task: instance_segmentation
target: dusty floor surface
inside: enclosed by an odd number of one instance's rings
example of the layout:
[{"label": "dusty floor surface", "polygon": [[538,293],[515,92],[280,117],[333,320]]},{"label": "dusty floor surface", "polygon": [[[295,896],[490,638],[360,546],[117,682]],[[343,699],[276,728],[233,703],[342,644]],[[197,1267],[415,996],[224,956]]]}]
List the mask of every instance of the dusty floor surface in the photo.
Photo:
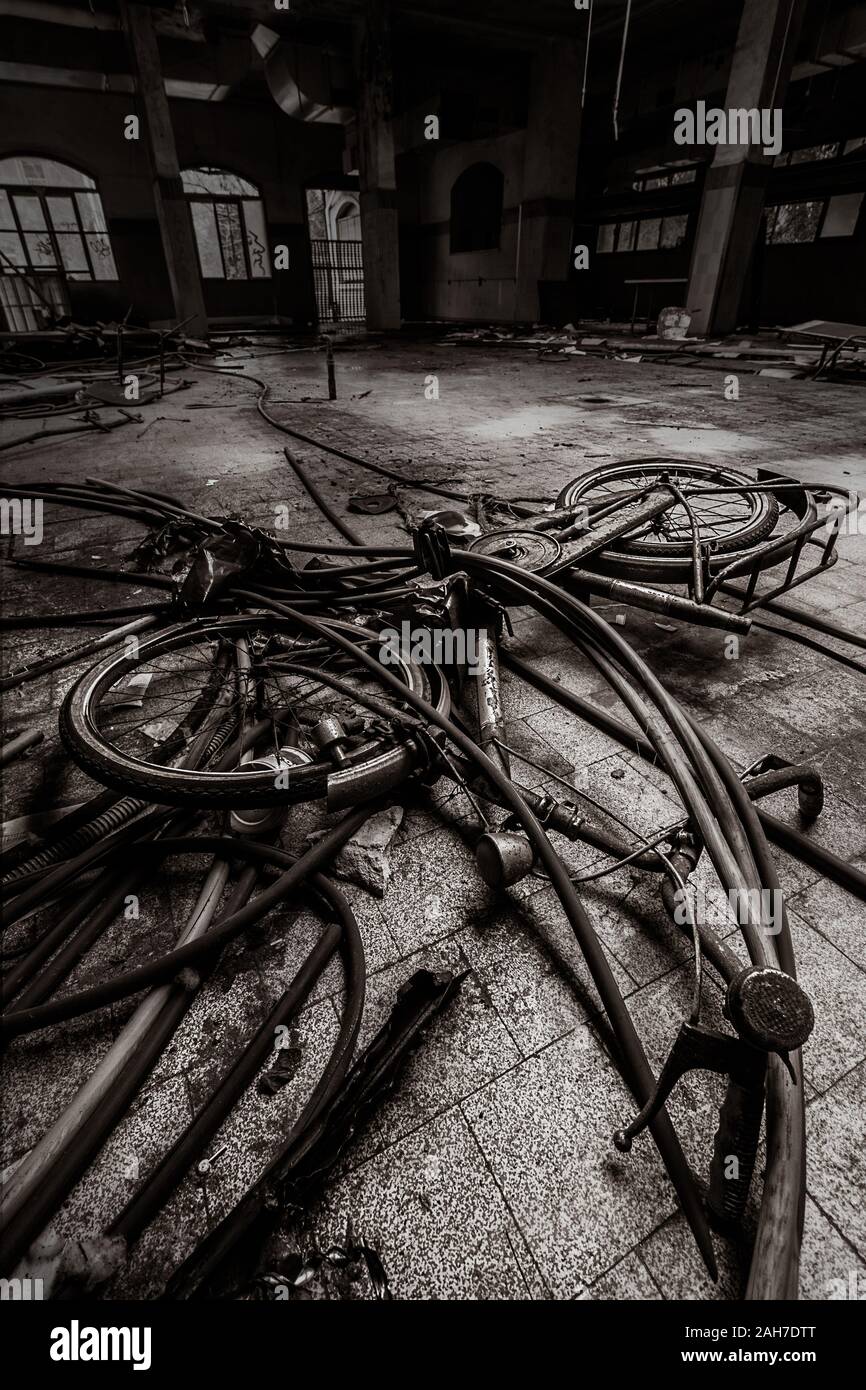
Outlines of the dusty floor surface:
[{"label": "dusty floor surface", "polygon": [[[470,971],[458,999],[413,1059],[398,1093],[350,1152],[310,1224],[321,1244],[343,1237],[348,1217],[384,1260],[395,1296],[405,1298],[737,1298],[745,1268],[743,1251],[719,1238],[720,1282],[708,1282],[657,1155],[646,1137],[624,1158],[609,1137],[633,1106],[601,1043],[597,998],[551,890],[530,879],[499,902],[482,892],[458,828],[467,807],[449,798],[450,826],[421,803],[408,809],[392,854],[393,880],[382,902],[349,888],[363,930],[370,972],[365,1041],[384,1016],[399,985],[423,963]],[[858,388],[742,376],[739,401],[725,401],[721,373],[581,358],[540,360],[534,353],[406,342],[338,354],[339,400],[324,401],[324,359],[312,354],[270,356],[245,365],[272,384],[271,409],[297,428],[416,477],[550,500],[567,480],[607,459],[665,454],[779,469],[808,480],[866,489],[864,393]],[[742,769],[769,751],[816,764],[826,781],[827,805],[811,835],[866,868],[866,678],[801,647],[754,631],[736,660],[724,659],[724,635],[680,626],[673,632],[631,609],[621,631]],[[801,1295],[830,1298],[866,1279],[866,909],[801,864],[779,855],[802,982],[814,1001],[818,1025],[805,1053],[809,1165]],[[299,538],[333,539],[283,460],[284,439],[256,415],[251,387],[190,367],[191,387],[141,408],[142,423],[2,458],[5,480],[105,478],[171,491],[195,508],[273,525],[278,508],[288,506]],[[319,928],[306,913],[283,912],[228,955],[176,1034],[131,1110],[56,1218],[63,1235],[97,1231],[110,1220],[186,1122],[291,977]],[[342,975],[333,962],[290,1035],[296,1075],[272,1100],[252,1089],[210,1148],[224,1150],[205,1179],[190,1176],[136,1248],[113,1292],[119,1297],[154,1297],[175,1265],[233,1204],[270,1157],[318,1075],[337,1027]],[[688,949],[658,905],[655,883],[622,869],[586,889],[585,899],[655,1068],[665,1056],[689,997]],[[670,784],[599,733],[565,720],[543,695],[509,680],[510,738],[645,831],[678,818]],[[12,1164],[38,1139],[107,1049],[132,1009],[126,1004],[12,1044],[3,1061],[3,1164]],[[77,802],[96,789],[64,756],[57,737],[57,708],[80,666],[22,687],[4,699],[4,737],[35,724],[46,742],[6,772],[3,820]],[[156,876],[137,921],[116,924],[63,987],[78,988],[172,943],[200,878],[200,864],[177,864]],[[56,611],[57,628],[7,639],[6,670],[76,641],[62,619],[70,609],[133,601],[127,591],[5,571],[6,611]],[[47,511],[40,555],[115,564],[143,534],[136,524]],[[843,538],[834,571],[798,591],[797,601],[866,633],[866,536]],[[580,692],[612,698],[542,621],[516,612],[514,650]],[[670,1108],[690,1161],[705,1173],[720,1090],[703,1075],[680,1085]],[[293,445],[341,511],[349,493],[381,491],[382,481],[306,446]],[[394,515],[354,520],[370,539],[406,539]],[[764,806],[796,824],[796,799],[787,792]],[[298,814],[283,838],[300,844],[310,819]],[[407,490],[402,500],[415,513],[435,503]],[[571,850],[576,865],[588,864],[592,852]]]}]

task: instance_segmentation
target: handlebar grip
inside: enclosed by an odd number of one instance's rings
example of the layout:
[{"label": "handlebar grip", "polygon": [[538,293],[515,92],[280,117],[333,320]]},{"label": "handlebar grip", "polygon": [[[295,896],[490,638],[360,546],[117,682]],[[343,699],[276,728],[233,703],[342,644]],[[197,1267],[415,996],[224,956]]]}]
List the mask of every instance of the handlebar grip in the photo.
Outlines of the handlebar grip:
[{"label": "handlebar grip", "polygon": [[744,1213],[757,1155],[764,1104],[764,1084],[767,1058],[763,1057],[761,1066],[755,1068],[750,1077],[731,1077],[719,1115],[719,1124],[715,1136],[707,1202],[712,1213],[724,1223],[740,1223]]}]

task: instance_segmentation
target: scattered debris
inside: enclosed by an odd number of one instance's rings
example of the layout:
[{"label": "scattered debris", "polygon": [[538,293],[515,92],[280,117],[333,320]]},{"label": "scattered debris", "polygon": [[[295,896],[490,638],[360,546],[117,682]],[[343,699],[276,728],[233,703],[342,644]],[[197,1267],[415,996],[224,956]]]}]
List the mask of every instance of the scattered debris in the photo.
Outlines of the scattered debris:
[{"label": "scattered debris", "polygon": [[[390,850],[395,836],[402,823],[404,814],[402,805],[394,805],[371,817],[343,848],[332,864],[332,872],[338,877],[353,883],[379,898],[383,897],[391,880]],[[321,831],[309,835],[307,843],[317,843],[327,832]]]}]

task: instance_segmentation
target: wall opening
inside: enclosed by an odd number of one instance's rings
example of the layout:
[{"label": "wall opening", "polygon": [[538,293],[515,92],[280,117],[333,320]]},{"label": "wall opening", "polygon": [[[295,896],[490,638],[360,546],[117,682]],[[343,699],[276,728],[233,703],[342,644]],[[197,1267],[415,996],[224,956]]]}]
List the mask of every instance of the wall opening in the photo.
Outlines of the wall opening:
[{"label": "wall opening", "polygon": [[493,164],[482,162],[470,166],[459,175],[451,188],[450,231],[450,253],[499,249],[503,209],[504,179],[502,172]]},{"label": "wall opening", "polygon": [[360,208],[357,195],[349,191],[328,189],[307,189],[307,219],[318,321],[321,327],[359,326],[365,323],[364,269],[360,224]]}]

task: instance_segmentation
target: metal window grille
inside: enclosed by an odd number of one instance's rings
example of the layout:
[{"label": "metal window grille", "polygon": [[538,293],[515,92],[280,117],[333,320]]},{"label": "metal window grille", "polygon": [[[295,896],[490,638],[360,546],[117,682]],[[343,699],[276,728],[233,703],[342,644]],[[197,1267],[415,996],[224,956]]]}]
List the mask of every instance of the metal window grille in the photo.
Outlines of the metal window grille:
[{"label": "metal window grille", "polygon": [[365,323],[365,307],[362,244],[360,240],[310,239],[317,310],[320,324]]}]

